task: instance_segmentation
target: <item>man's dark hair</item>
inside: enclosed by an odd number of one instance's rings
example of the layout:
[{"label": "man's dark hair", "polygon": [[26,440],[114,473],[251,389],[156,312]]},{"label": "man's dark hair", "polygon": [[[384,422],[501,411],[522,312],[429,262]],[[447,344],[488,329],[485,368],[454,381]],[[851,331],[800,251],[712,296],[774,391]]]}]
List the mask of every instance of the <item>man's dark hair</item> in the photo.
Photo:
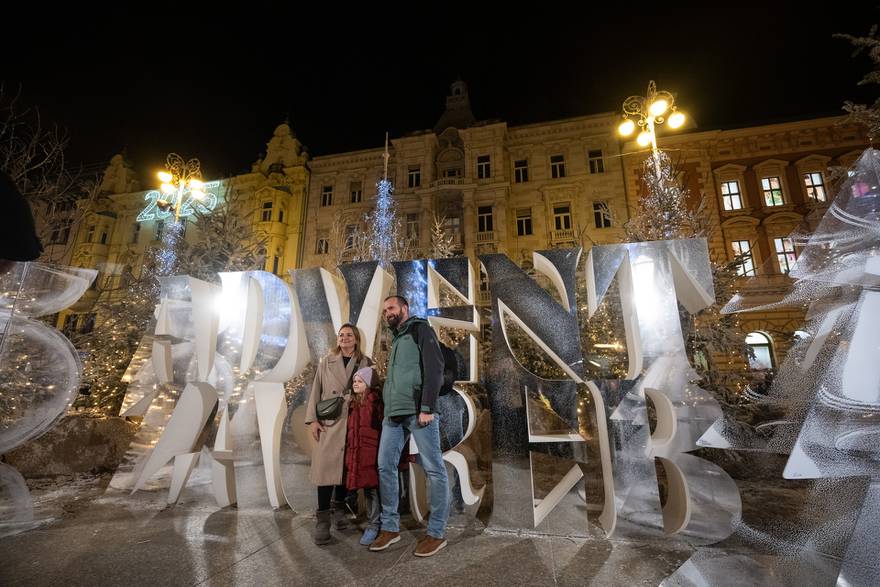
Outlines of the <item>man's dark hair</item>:
[{"label": "man's dark hair", "polygon": [[386,301],[390,299],[396,299],[400,305],[407,307],[409,306],[407,299],[405,297],[398,295],[393,295],[386,297],[384,301]]}]

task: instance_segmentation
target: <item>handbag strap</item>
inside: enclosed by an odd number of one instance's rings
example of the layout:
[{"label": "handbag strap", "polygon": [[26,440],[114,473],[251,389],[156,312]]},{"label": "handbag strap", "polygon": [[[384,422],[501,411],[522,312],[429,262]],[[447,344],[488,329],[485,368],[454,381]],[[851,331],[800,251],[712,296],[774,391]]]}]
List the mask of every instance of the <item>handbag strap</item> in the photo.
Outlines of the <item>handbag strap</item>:
[{"label": "handbag strap", "polygon": [[[343,396],[350,395],[350,392],[353,391],[352,387],[353,383],[353,379],[358,369],[354,368],[348,380],[346,387],[343,391]],[[350,360],[354,360],[353,356]],[[357,364],[354,365],[357,367]]]}]

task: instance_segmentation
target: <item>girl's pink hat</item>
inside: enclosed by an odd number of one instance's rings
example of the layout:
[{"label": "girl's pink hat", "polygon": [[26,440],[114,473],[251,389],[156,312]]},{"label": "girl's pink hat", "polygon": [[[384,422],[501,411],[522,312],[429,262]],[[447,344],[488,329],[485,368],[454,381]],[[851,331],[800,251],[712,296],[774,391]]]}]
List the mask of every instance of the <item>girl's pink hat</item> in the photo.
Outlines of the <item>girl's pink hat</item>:
[{"label": "girl's pink hat", "polygon": [[364,382],[368,388],[372,388],[375,376],[375,370],[371,367],[364,367],[355,372],[355,376],[360,377]]}]

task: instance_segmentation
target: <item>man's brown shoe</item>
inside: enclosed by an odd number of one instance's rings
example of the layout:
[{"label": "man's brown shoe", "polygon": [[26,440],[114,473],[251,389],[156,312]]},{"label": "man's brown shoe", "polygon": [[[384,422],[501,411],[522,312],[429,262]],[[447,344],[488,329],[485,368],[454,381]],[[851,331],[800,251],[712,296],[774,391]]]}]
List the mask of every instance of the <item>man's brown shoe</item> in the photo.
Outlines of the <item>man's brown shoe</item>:
[{"label": "man's brown shoe", "polygon": [[414,553],[417,557],[428,557],[435,554],[447,545],[446,539],[439,539],[426,534],[424,538],[420,541],[418,543]]},{"label": "man's brown shoe", "polygon": [[380,551],[388,548],[390,545],[400,541],[400,533],[381,530],[378,536],[371,544],[369,548],[370,551]]}]

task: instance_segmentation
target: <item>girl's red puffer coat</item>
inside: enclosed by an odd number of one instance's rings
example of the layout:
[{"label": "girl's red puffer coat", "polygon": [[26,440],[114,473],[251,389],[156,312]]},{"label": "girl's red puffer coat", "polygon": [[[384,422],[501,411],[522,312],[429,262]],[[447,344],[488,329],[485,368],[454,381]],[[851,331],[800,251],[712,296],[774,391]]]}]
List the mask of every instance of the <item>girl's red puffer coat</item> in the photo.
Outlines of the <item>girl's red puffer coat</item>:
[{"label": "girl's red puffer coat", "polygon": [[378,449],[383,417],[383,403],[376,389],[370,389],[365,392],[365,398],[361,403],[356,400],[351,401],[347,424],[347,436],[345,460],[346,470],[346,485],[349,490],[378,487]]}]

